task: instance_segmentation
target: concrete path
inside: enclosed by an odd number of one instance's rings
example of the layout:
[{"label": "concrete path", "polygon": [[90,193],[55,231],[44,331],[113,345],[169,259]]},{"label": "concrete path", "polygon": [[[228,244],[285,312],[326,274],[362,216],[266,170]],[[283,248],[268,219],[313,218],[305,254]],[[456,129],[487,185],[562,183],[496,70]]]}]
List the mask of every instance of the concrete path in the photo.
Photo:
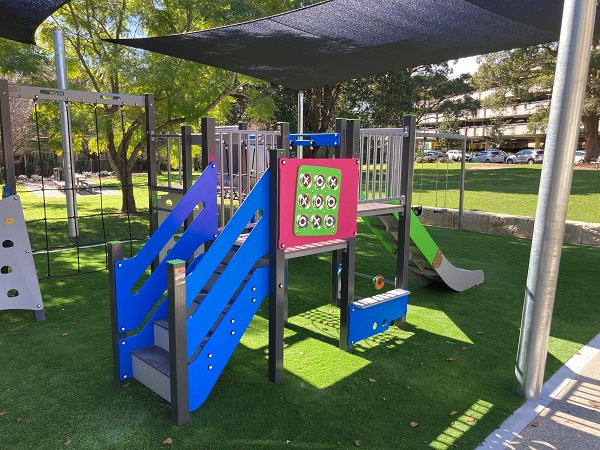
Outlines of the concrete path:
[{"label": "concrete path", "polygon": [[541,400],[526,402],[479,446],[477,450],[591,450],[600,449],[600,333],[575,355],[543,385]]}]

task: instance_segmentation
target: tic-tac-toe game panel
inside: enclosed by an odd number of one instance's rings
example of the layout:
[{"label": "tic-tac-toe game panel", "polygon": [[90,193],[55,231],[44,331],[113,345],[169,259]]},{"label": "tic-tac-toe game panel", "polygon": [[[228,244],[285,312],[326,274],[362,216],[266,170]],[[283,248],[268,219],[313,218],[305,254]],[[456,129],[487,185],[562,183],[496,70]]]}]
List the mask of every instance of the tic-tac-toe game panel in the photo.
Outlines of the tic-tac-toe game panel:
[{"label": "tic-tac-toe game panel", "polygon": [[342,239],[356,237],[356,221],[358,178],[359,167],[357,159],[289,159],[281,158],[279,162],[279,187],[280,191],[279,204],[279,234],[278,244],[280,249],[294,246],[310,244],[335,239]]}]

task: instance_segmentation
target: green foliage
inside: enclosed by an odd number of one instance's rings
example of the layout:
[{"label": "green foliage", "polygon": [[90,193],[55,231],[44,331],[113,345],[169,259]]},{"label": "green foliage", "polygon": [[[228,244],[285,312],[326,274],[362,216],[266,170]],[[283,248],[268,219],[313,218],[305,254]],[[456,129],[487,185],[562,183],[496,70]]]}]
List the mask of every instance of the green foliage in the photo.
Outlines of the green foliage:
[{"label": "green foliage", "polygon": [[[473,83],[480,91],[492,90],[491,95],[483,100],[484,105],[499,111],[511,104],[546,99],[552,90],[559,44],[553,43],[490,54],[481,57],[479,71],[473,75]],[[600,116],[600,37],[595,36],[591,52],[590,61],[582,119],[585,131],[586,162],[600,156],[600,145],[598,139],[598,123]],[[536,130],[545,131],[548,122],[549,108],[540,106],[532,117],[528,127],[530,131]]]}]

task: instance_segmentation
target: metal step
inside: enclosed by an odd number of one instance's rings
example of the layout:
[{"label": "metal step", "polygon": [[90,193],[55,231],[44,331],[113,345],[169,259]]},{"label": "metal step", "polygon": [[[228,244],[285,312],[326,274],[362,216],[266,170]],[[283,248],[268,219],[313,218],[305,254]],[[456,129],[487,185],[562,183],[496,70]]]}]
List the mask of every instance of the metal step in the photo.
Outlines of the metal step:
[{"label": "metal step", "polygon": [[170,377],[170,370],[169,353],[164,349],[155,345],[151,345],[131,352],[132,360],[133,376],[139,381],[169,402],[171,401]]}]

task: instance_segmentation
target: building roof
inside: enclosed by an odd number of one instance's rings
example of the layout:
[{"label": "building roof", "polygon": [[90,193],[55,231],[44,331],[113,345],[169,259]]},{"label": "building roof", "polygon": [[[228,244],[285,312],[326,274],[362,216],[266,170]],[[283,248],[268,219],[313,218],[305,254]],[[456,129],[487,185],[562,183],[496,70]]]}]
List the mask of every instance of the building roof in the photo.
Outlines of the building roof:
[{"label": "building roof", "polygon": [[188,33],[148,38],[111,40],[114,42],[234,71],[298,90],[316,87],[393,70],[544,43],[558,41],[562,17],[563,4],[562,0],[396,0],[330,0],[286,13],[235,25]]}]

